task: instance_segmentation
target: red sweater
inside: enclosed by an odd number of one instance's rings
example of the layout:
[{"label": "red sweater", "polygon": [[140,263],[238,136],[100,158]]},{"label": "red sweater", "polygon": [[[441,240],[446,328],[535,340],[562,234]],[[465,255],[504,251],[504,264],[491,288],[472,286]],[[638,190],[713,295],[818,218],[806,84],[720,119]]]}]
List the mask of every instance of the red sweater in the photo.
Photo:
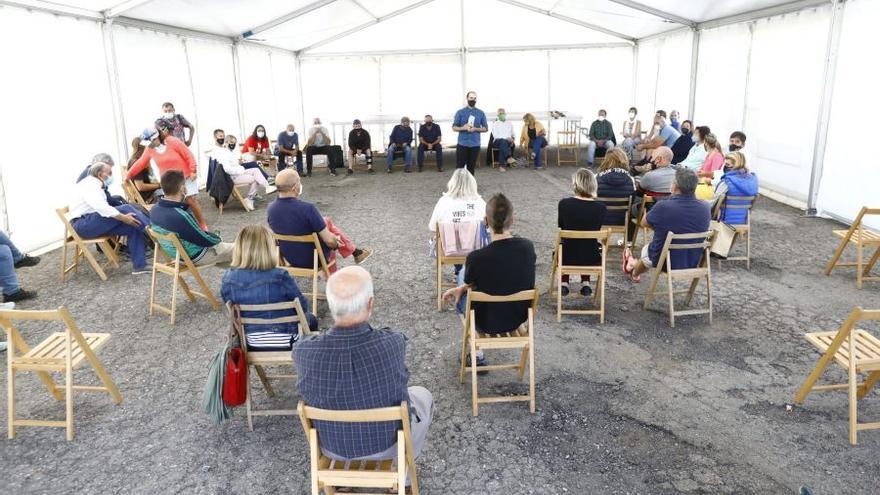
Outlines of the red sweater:
[{"label": "red sweater", "polygon": [[248,137],[243,146],[242,153],[247,153],[249,152],[258,154],[262,154],[266,150],[270,150],[270,143],[267,137],[259,139],[253,135]]},{"label": "red sweater", "polygon": [[187,178],[197,173],[197,164],[193,155],[182,141],[172,136],[166,136],[165,141],[166,149],[164,153],[159,153],[153,148],[147,147],[141,157],[132,166],[129,170],[126,177],[127,180],[133,180],[142,171],[149,166],[151,159],[155,160],[160,174],[164,174],[167,170],[181,170]]}]

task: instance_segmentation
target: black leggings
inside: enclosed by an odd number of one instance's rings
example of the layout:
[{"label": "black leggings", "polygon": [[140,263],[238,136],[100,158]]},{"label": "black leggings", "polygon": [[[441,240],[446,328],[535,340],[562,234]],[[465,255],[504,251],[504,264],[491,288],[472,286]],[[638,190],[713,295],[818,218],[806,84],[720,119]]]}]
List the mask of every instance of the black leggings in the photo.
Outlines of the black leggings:
[{"label": "black leggings", "polygon": [[468,147],[458,145],[456,148],[456,156],[457,168],[462,168],[466,167],[471,174],[475,174],[475,167],[479,156],[480,150],[480,146]]}]

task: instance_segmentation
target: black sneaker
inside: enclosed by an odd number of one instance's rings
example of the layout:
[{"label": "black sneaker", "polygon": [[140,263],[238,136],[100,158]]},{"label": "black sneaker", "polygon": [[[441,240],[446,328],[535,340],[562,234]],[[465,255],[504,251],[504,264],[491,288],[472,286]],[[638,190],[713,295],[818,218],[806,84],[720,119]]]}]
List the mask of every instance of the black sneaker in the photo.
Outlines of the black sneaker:
[{"label": "black sneaker", "polygon": [[348,168],[346,174],[348,175],[352,175],[354,173],[353,170],[354,169]]},{"label": "black sneaker", "polygon": [[569,289],[568,285],[567,283],[563,283],[561,286],[561,293],[563,297],[568,296],[570,292]]},{"label": "black sneaker", "polygon": [[309,171],[306,173],[306,177],[312,177],[312,173],[313,172]]},{"label": "black sneaker", "polygon": [[592,289],[590,285],[584,285],[580,290],[581,295],[585,296],[586,297],[590,297],[592,294]]},{"label": "black sneaker", "polygon": [[[480,370],[479,368],[487,365],[487,360],[483,357],[478,357],[476,361],[478,369],[477,371],[477,375],[484,375],[488,373],[488,370]],[[466,366],[469,367],[471,366],[471,357],[469,354],[467,357]]]},{"label": "black sneaker", "polygon": [[17,302],[35,298],[37,297],[36,291],[30,291],[22,289],[18,289],[20,290],[10,295],[3,295],[3,302]]},{"label": "black sneaker", "polygon": [[405,168],[404,172],[407,173],[411,173],[411,169],[407,168]]},{"label": "black sneaker", "polygon": [[336,177],[337,175],[337,173],[333,170],[332,170],[329,172],[331,176]]},{"label": "black sneaker", "polygon": [[25,255],[24,257],[14,264],[15,268],[27,267],[36,266],[40,261],[40,257],[34,256]]}]

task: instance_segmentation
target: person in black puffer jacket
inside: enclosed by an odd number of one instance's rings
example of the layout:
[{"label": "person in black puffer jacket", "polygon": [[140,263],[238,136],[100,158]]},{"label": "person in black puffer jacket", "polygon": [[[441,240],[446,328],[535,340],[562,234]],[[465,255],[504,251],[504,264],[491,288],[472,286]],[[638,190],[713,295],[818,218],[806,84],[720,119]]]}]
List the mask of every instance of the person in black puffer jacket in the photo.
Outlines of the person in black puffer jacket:
[{"label": "person in black puffer jacket", "polygon": [[[597,198],[626,198],[632,196],[635,191],[635,181],[629,173],[629,161],[625,152],[618,148],[609,151],[601,165],[597,177],[598,189]],[[604,221],[604,225],[623,225],[625,216],[625,210],[607,210]],[[619,206],[610,204],[606,206]]]}]

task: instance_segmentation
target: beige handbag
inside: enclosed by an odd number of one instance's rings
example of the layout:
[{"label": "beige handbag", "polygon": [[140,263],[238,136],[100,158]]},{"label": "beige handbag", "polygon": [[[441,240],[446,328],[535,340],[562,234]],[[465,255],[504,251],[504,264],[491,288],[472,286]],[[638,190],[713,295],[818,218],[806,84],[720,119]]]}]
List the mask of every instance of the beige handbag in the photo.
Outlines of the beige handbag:
[{"label": "beige handbag", "polygon": [[711,253],[723,258],[727,258],[736,238],[737,234],[735,227],[723,222],[713,220],[710,224],[710,228],[714,233],[710,250]]}]

